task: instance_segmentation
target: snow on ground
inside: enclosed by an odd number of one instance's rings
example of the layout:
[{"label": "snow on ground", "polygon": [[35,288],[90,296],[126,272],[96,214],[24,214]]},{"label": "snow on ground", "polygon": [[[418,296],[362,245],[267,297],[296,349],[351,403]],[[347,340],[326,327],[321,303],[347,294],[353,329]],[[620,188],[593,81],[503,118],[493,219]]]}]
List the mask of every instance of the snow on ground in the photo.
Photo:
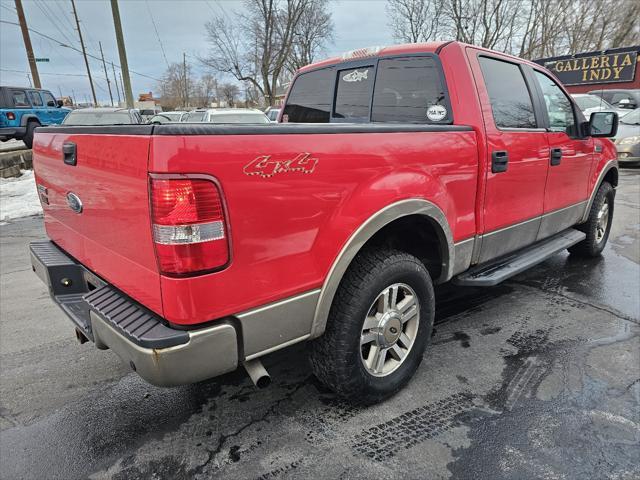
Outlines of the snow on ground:
[{"label": "snow on ground", "polygon": [[0,221],[5,222],[3,221],[42,213],[41,207],[37,193],[33,170],[24,170],[20,177],[14,178],[0,179]]}]

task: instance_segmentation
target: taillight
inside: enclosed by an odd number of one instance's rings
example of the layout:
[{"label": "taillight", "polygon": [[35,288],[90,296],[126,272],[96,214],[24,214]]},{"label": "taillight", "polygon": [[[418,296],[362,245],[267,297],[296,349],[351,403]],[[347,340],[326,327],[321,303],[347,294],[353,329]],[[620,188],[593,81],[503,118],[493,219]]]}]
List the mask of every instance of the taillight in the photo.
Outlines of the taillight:
[{"label": "taillight", "polygon": [[152,224],[156,253],[162,273],[178,275],[198,273],[214,270],[225,265],[229,259],[229,251],[224,212],[220,191],[215,183],[209,180],[200,178],[165,178],[161,175],[153,175],[151,179],[151,196]]},{"label": "taillight", "polygon": [[15,120],[15,114],[12,112],[7,112],[6,115],[7,119],[10,120]]}]

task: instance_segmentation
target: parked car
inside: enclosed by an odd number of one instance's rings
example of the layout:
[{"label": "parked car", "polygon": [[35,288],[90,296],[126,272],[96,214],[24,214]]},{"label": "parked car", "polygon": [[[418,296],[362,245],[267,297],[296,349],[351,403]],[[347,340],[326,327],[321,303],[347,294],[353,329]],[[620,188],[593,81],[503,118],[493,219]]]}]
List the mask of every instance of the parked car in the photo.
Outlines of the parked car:
[{"label": "parked car", "polygon": [[356,51],[302,68],[295,76],[283,112],[283,123],[256,125],[173,124],[38,129],[34,144],[34,170],[49,240],[31,243],[31,265],[76,327],[78,338],[112,350],[134,371],[153,384],[166,386],[195,382],[244,367],[259,388],[270,382],[260,357],[306,340],[314,373],[326,385],[348,399],[373,403],[394,394],[409,381],[422,360],[434,326],[434,285],[445,283],[479,287],[495,285],[567,248],[574,256],[596,257],[604,250],[611,226],[618,175],[615,146],[606,138],[616,134],[617,114],[596,111],[588,123],[567,92],[548,70],[533,62],[459,42],[435,42]]},{"label": "parked car", "polygon": [[280,113],[280,108],[276,108],[272,107],[268,109],[265,113],[271,122],[277,122],[279,113]]},{"label": "parked car", "polygon": [[587,93],[598,96],[602,98],[615,107],[621,109],[632,110],[636,108],[640,108],[640,89],[608,89],[606,90],[603,89],[599,90],[594,90]]},{"label": "parked car", "polygon": [[172,123],[178,123],[182,121],[187,116],[188,112],[184,111],[171,111],[159,113],[151,117],[147,122],[153,124]]},{"label": "parked car", "polygon": [[640,165],[640,108],[637,108],[619,119],[618,131],[616,135],[615,141],[617,152],[617,157],[620,165]]},{"label": "parked car", "polygon": [[589,118],[590,114],[597,111],[611,112],[615,112],[620,116],[624,115],[629,112],[628,110],[618,109],[613,106],[600,97],[589,94],[573,94],[571,95],[586,118]]},{"label": "parked car", "polygon": [[136,109],[117,108],[107,107],[102,107],[98,108],[88,108],[75,110],[69,113],[63,122],[63,125],[68,126],[110,125],[127,125],[144,123],[142,118]]},{"label": "parked car", "polygon": [[222,108],[220,109],[211,109],[207,110],[204,121],[210,123],[223,123],[240,124],[244,123],[255,124],[271,123],[269,119],[262,111],[253,109],[231,108],[230,109]]},{"label": "parked car", "polygon": [[19,87],[0,86],[0,141],[6,141],[10,139],[22,140],[28,148],[32,147],[34,129],[40,126],[60,124],[71,110],[64,107],[61,100],[57,100],[49,90]]}]

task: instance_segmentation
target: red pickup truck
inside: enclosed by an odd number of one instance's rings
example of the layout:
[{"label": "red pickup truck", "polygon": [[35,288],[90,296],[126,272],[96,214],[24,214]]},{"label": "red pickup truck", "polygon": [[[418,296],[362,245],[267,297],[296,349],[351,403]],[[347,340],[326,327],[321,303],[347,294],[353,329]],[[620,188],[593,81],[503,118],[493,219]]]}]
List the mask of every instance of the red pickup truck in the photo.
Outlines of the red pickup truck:
[{"label": "red pickup truck", "polygon": [[32,269],[48,284],[52,297],[75,323],[77,338],[114,351],[149,383],[168,386],[200,381],[244,366],[259,387],[270,381],[259,358],[295,343],[308,341],[312,369],[321,381],[343,396],[369,402],[387,397],[407,383],[419,364],[431,335],[434,316],[433,284],[452,281],[460,285],[492,286],[566,248],[574,255],[596,256],[603,250],[610,229],[618,175],[615,147],[605,137],[615,135],[618,120],[614,113],[595,113],[588,122],[556,79],[538,64],[454,41],[359,50],[302,68],[293,80],[277,125],[181,124],[38,128],[34,143],[34,167],[49,240],[31,244]]}]

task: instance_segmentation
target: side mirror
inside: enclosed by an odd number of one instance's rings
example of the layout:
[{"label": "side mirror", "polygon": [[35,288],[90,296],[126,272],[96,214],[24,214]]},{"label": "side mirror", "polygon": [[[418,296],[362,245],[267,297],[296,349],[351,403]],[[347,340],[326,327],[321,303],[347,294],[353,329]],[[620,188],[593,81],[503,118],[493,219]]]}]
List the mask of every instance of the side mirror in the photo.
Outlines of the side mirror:
[{"label": "side mirror", "polygon": [[63,104],[64,106],[63,100],[57,100],[57,107],[63,107]]},{"label": "side mirror", "polygon": [[618,127],[618,115],[614,112],[595,112],[591,114],[589,122],[589,135],[593,137],[613,137],[616,135]]},{"label": "side mirror", "polygon": [[50,107],[55,107],[56,105],[54,101],[51,100],[47,102],[47,106]]}]

